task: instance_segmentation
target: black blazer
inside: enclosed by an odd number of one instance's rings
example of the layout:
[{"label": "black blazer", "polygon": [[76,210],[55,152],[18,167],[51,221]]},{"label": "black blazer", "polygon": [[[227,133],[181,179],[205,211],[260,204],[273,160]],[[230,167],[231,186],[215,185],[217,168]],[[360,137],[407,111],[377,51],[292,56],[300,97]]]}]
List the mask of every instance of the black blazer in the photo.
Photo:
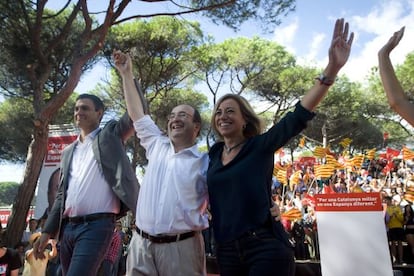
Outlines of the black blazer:
[{"label": "black blazer", "polygon": [[[93,153],[106,180],[121,202],[121,209],[119,217],[125,215],[126,211],[130,210],[135,214],[139,190],[139,184],[130,162],[126,154],[123,141],[134,133],[133,125],[127,113],[119,121],[113,120],[109,121],[97,135],[93,142]],[[77,142],[77,140],[63,150],[60,168],[61,166],[61,178],[59,187],[54,204],[49,214],[42,232],[49,233],[52,237],[56,237],[60,229],[65,205],[66,195],[68,184],[68,175],[75,146]]]}]

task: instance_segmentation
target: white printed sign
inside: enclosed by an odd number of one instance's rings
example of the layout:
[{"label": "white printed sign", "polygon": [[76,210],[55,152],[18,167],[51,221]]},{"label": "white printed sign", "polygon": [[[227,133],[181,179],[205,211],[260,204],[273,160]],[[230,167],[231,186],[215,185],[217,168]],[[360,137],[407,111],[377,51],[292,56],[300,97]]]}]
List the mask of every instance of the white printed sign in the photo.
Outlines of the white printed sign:
[{"label": "white printed sign", "polygon": [[351,275],[376,276],[392,276],[393,274],[384,218],[381,199],[379,193],[347,193],[343,194],[319,194],[315,196],[316,204],[316,212],[320,253],[322,276],[347,276]]}]

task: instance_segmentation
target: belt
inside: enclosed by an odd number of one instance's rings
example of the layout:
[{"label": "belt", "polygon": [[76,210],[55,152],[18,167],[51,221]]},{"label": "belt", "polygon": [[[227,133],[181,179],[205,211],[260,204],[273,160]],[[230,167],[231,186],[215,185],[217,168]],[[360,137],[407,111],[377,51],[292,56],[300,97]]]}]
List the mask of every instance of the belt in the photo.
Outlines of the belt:
[{"label": "belt", "polygon": [[81,224],[98,220],[106,218],[113,218],[111,219],[115,220],[115,214],[113,213],[94,213],[96,214],[92,214],[81,216],[69,217],[65,218],[66,221],[70,223],[77,224]]},{"label": "belt", "polygon": [[189,238],[195,236],[196,232],[197,231],[186,232],[181,234],[173,235],[160,235],[154,236],[147,233],[136,227],[136,232],[144,238],[147,239],[152,242],[157,243],[169,243],[181,241]]}]

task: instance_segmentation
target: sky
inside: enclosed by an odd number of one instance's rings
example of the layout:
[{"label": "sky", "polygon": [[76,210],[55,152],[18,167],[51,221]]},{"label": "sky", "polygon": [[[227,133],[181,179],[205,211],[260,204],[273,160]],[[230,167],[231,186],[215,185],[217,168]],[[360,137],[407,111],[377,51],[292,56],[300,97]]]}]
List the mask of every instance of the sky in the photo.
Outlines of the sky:
[{"label": "sky", "polygon": [[[397,48],[391,53],[391,58],[394,65],[401,64],[405,59],[406,55],[414,50],[414,0],[296,0],[296,11],[283,18],[281,24],[275,28],[273,32],[263,33],[259,24],[250,22],[242,26],[240,31],[236,33],[226,27],[214,25],[199,15],[190,15],[187,19],[199,21],[204,32],[213,36],[217,43],[221,42],[230,37],[248,37],[259,36],[276,42],[285,47],[287,51],[294,55],[299,63],[315,65],[323,69],[327,64],[328,50],[332,35],[335,20],[342,17],[350,24],[350,30],[354,32],[355,36],[349,61],[339,73],[347,76],[353,81],[365,82],[371,68],[378,65],[377,54],[379,50],[388,40],[394,32],[405,26],[405,34]],[[106,76],[108,70],[100,66],[85,74],[82,78],[76,89],[80,93],[84,93],[91,89]],[[4,164],[0,166],[0,182],[5,181],[21,182],[24,165]],[[52,8],[59,8],[67,0],[51,0],[48,5]],[[132,4],[141,6],[134,6],[127,12],[136,11],[142,9],[142,1],[132,1]],[[96,9],[100,9],[99,5],[107,1],[91,0],[87,3],[96,2]],[[151,12],[152,4],[145,4],[145,9]]]}]

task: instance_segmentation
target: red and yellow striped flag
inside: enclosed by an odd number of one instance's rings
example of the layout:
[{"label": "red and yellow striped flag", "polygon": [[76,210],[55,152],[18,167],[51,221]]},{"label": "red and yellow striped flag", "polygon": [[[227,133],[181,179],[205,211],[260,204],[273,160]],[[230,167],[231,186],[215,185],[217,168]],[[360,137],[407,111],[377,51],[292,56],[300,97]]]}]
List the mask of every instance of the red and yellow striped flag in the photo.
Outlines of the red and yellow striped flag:
[{"label": "red and yellow striped flag", "polygon": [[287,185],[287,170],[289,166],[284,166],[279,162],[274,164],[273,175],[274,176],[275,176],[278,181],[284,185]]},{"label": "red and yellow striped flag", "polygon": [[299,147],[302,148],[306,145],[305,144],[306,140],[305,137],[302,137],[299,142]]},{"label": "red and yellow striped flag", "polygon": [[299,209],[295,208],[293,208],[281,214],[282,219],[293,220],[301,219],[302,217],[302,213]]},{"label": "red and yellow striped flag", "polygon": [[287,185],[287,171],[285,170],[278,170],[277,173],[276,178],[278,181],[284,185]]},{"label": "red and yellow striped flag", "polygon": [[404,199],[412,203],[414,203],[414,182],[410,181],[409,181],[407,186],[406,187],[406,191],[404,195]]},{"label": "red and yellow striped flag", "polygon": [[330,155],[326,155],[326,163],[331,165],[336,169],[341,169],[345,167],[334,157],[335,156]]},{"label": "red and yellow striped flag", "polygon": [[414,151],[413,151],[409,149],[405,146],[402,147],[402,152],[403,160],[410,160],[414,159]]},{"label": "red and yellow striped flag", "polygon": [[375,148],[368,150],[366,154],[366,158],[369,160],[373,160],[375,158],[376,148]]},{"label": "red and yellow striped flag", "polygon": [[299,170],[295,172],[290,176],[289,182],[290,188],[292,191],[294,187],[294,185],[298,185],[299,184],[302,177],[302,171]]},{"label": "red and yellow striped flag", "polygon": [[342,139],[340,143],[339,141],[339,146],[340,144],[343,148],[347,148],[352,142],[352,139],[348,138],[344,138],[343,141]]},{"label": "red and yellow striped flag", "polygon": [[279,170],[286,170],[286,168],[279,162],[278,162],[274,164],[273,175],[274,176],[276,177]]},{"label": "red and yellow striped flag", "polygon": [[324,158],[326,154],[326,148],[318,146],[316,146],[313,152],[313,155],[318,158]]},{"label": "red and yellow striped flag", "polygon": [[331,164],[323,164],[319,165],[315,165],[314,168],[315,177],[318,178],[328,178],[332,176],[335,171],[335,167]]},{"label": "red and yellow striped flag", "polygon": [[350,161],[352,165],[353,166],[357,168],[361,168],[364,160],[364,156],[362,155],[358,155],[354,156],[351,160],[350,158]]}]

